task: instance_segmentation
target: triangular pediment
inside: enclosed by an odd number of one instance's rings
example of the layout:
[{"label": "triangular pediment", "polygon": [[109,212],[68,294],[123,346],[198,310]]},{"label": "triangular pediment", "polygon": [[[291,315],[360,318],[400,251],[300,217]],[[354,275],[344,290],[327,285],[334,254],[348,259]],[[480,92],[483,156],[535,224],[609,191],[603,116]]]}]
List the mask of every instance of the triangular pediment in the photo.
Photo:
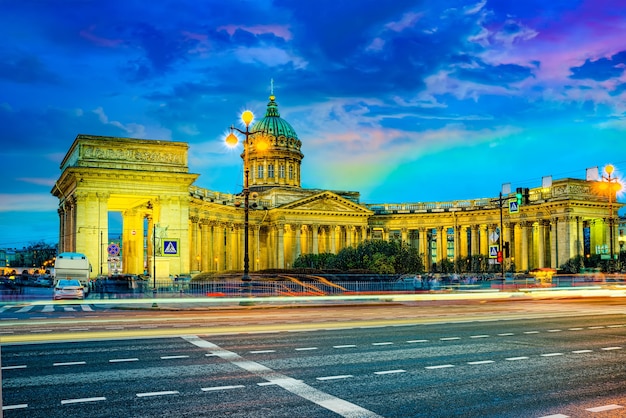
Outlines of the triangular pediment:
[{"label": "triangular pediment", "polygon": [[373,212],[364,207],[329,191],[325,191],[299,200],[297,200],[284,205],[279,208],[282,211],[313,212],[346,213],[357,214],[365,214],[369,215]]}]

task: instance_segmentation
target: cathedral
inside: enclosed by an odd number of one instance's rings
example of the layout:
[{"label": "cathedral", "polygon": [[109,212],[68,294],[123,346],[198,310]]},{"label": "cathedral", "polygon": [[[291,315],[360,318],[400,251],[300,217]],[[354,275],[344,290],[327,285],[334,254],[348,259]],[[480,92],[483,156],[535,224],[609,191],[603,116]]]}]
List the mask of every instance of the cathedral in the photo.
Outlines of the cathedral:
[{"label": "cathedral", "polygon": [[[611,196],[595,193],[593,181],[568,178],[554,180],[536,188],[522,190],[522,198],[515,192],[488,199],[406,203],[362,204],[358,192],[301,188],[302,143],[292,126],[280,116],[275,97],[270,95],[265,116],[252,123],[242,156],[247,174],[243,184],[249,184],[248,229],[249,268],[251,272],[271,268],[289,268],[300,254],[335,253],[348,246],[355,246],[367,239],[400,240],[417,249],[428,271],[435,271],[442,260],[454,261],[476,255],[509,271],[524,272],[537,268],[557,268],[573,257],[618,252],[617,212],[621,205]],[[243,194],[227,194],[194,186],[198,174],[188,173],[188,143],[87,135],[78,135],[61,163],[61,174],[51,192],[59,201],[59,252],[78,252],[86,254],[93,267],[92,275],[108,274],[114,266],[130,274],[154,273],[156,278],[198,272],[215,272],[244,269],[244,221]],[[121,251],[108,243],[109,211],[122,214]]]}]

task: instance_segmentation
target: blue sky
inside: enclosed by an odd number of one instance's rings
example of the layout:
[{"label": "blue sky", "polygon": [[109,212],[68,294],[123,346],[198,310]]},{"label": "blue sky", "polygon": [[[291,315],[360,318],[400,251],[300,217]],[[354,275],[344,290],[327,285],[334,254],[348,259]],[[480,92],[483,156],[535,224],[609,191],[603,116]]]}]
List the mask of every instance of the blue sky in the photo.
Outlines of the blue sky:
[{"label": "blue sky", "polygon": [[445,201],[497,196],[504,182],[516,187],[539,187],[543,176],[584,178],[586,168],[615,164],[618,175],[626,170],[626,2],[618,0],[430,1],[314,0],[243,1],[179,0],[147,2],[136,0],[1,0],[0,5],[0,129],[1,142],[0,247],[19,247],[41,240],[54,244],[58,239],[57,203],[49,191],[60,174],[59,164],[78,133],[189,142],[190,172],[201,174],[197,186],[230,193],[241,190],[241,159],[223,145],[224,135],[246,107],[263,117],[273,78],[280,115],[294,127],[303,144],[302,187],[360,191],[363,203]]}]

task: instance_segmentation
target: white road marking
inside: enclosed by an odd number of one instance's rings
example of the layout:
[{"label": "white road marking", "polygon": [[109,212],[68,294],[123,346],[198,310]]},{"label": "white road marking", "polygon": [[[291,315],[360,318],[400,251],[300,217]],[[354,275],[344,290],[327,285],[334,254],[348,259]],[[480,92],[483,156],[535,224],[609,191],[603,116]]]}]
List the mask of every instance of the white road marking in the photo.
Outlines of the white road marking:
[{"label": "white road marking", "polygon": [[35,330],[30,330],[31,333],[39,333],[52,332],[52,329],[33,329]]},{"label": "white road marking", "polygon": [[316,350],[319,348],[317,347],[305,347],[301,348],[297,348],[294,350],[299,351],[305,351]]},{"label": "white road marking", "polygon": [[92,311],[94,310],[90,307],[92,306],[86,305],[81,305],[81,309],[84,311]]},{"label": "white road marking", "polygon": [[227,390],[239,388],[243,388],[246,386],[242,385],[232,385],[228,386],[224,386],[212,387],[201,388],[201,390],[206,392],[211,391]]},{"label": "white road marking", "polygon": [[519,356],[521,357],[517,357],[505,358],[505,360],[510,361],[515,361],[527,359],[529,358],[525,356]]},{"label": "white road marking", "polygon": [[395,344],[392,342],[378,342],[376,343],[372,343],[373,346],[379,346],[391,345]]},{"label": "white road marking", "polygon": [[528,331],[524,332],[524,334],[537,334],[540,332],[538,331]]},{"label": "white road marking", "polygon": [[4,410],[23,409],[28,407],[28,404],[16,404],[14,405],[4,405],[2,408],[3,412]]},{"label": "white road marking", "polygon": [[493,363],[495,362],[492,360],[484,360],[482,361],[477,361],[469,362],[466,364],[473,365],[477,365]]},{"label": "white road marking", "polygon": [[187,355],[174,355],[172,356],[161,356],[160,358],[164,360],[173,359],[178,359],[189,358],[189,356]]},{"label": "white road marking", "polygon": [[110,359],[109,362],[112,363],[130,362],[138,361],[140,359],[136,358],[124,358],[120,359]]},{"label": "white road marking", "polygon": [[329,380],[333,380],[342,379],[351,378],[354,376],[352,375],[337,375],[333,376],[329,376],[321,377],[317,377],[316,380],[324,381]]},{"label": "white road marking", "polygon": [[408,343],[422,343],[430,341],[425,339],[424,339],[422,340],[411,340],[405,341]]},{"label": "white road marking", "polygon": [[496,335],[500,336],[512,336],[516,334],[513,333],[501,333]]},{"label": "white road marking", "polygon": [[82,403],[90,402],[103,401],[107,399],[104,397],[92,397],[90,398],[83,398],[71,399],[61,400],[61,404],[63,405],[67,404]]},{"label": "white road marking", "polygon": [[90,329],[88,328],[71,328],[68,330],[73,331],[87,331]]},{"label": "white road marking", "polygon": [[599,329],[603,329],[606,327],[602,326],[591,326],[587,328],[591,330]]},{"label": "white road marking", "polygon": [[168,395],[179,394],[179,392],[177,391],[161,391],[159,392],[155,392],[137,393],[136,396],[139,397],[144,397],[159,396]]},{"label": "white road marking", "polygon": [[1,370],[7,370],[20,369],[24,369],[28,367],[25,365],[16,365],[14,366],[3,366],[2,365]]},{"label": "white road marking", "polygon": [[374,372],[374,374],[379,375],[391,374],[400,373],[404,373],[407,371],[402,369],[398,369],[396,370],[391,370]]},{"label": "white road marking", "polygon": [[302,382],[284,375],[258,363],[244,360],[241,356],[236,353],[229,351],[196,336],[183,336],[182,338],[194,345],[209,350],[221,358],[230,362],[234,365],[253,373],[272,383],[277,385],[294,394],[312,402],[341,416],[351,418],[382,418],[377,414],[357,405],[331,395],[312,387]]},{"label": "white road marking", "polygon": [[54,306],[52,305],[45,305],[43,309],[42,308],[42,312],[53,312],[54,310]]},{"label": "white road marking", "polygon": [[[278,382],[276,381],[272,381],[268,382],[262,382],[256,384],[259,386],[265,386],[278,385]],[[296,380],[301,383],[303,382],[301,380]]]},{"label": "white road marking", "polygon": [[562,353],[557,352],[553,353],[549,353],[541,354],[540,356],[544,357],[561,356],[564,354]]},{"label": "white road marking", "polygon": [[550,415],[539,417],[540,418],[570,418],[570,416],[569,415],[557,414],[553,414],[555,415]]},{"label": "white road marking", "polygon": [[620,346],[615,346],[613,347],[609,347],[601,348],[601,350],[607,351],[614,350],[618,350],[623,348]]},{"label": "white road marking", "polygon": [[33,309],[33,305],[29,305],[29,306],[22,307],[22,308],[16,311],[16,313],[24,313],[29,311]]},{"label": "white road marking", "polygon": [[78,361],[76,362],[67,362],[53,363],[53,366],[65,366],[80,365],[84,365],[87,363],[84,361]]},{"label": "white road marking", "polygon": [[593,352],[593,350],[585,349],[583,350],[576,350],[571,352],[575,354],[589,353]]},{"label": "white road marking", "polygon": [[460,337],[443,337],[445,338],[440,338],[440,341],[445,341],[460,340]]},{"label": "white road marking", "polygon": [[484,338],[488,338],[490,336],[488,335],[475,335],[468,337],[472,339]]},{"label": "white road marking", "polygon": [[77,311],[73,308],[75,307],[64,307],[64,311],[68,312],[72,311],[73,312]]},{"label": "white road marking", "polygon": [[353,348],[357,346],[355,345],[337,345],[335,346],[332,347],[338,349],[343,348]]},{"label": "white road marking", "polygon": [[570,328],[567,330],[574,331],[579,331],[585,329],[581,327],[573,327],[575,328]]},{"label": "white road marking", "polygon": [[562,331],[561,329],[551,329],[546,331],[549,333],[559,332],[563,332]]},{"label": "white road marking", "polygon": [[623,406],[614,404],[609,404],[611,405],[599,406],[601,407],[588,408],[585,410],[592,412],[600,412],[613,410],[623,408]]},{"label": "white road marking", "polygon": [[427,366],[426,365],[425,369],[430,369],[428,370],[435,369],[448,368],[455,367],[454,365],[450,364],[443,364],[445,365]]},{"label": "white road marking", "polygon": [[252,354],[256,354],[273,353],[277,351],[275,350],[258,350],[254,351],[251,351],[248,353]]}]

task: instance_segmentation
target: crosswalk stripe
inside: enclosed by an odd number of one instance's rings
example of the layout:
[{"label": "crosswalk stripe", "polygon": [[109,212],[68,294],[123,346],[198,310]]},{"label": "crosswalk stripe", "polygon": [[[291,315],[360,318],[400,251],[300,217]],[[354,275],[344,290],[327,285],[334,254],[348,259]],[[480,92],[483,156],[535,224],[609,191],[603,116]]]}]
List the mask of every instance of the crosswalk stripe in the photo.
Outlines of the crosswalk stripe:
[{"label": "crosswalk stripe", "polygon": [[45,305],[43,309],[42,308],[42,312],[53,312],[54,310],[54,306],[52,305]]},{"label": "crosswalk stripe", "polygon": [[33,305],[29,305],[29,306],[22,307],[22,308],[16,311],[16,313],[24,313],[30,311],[33,307]]}]

